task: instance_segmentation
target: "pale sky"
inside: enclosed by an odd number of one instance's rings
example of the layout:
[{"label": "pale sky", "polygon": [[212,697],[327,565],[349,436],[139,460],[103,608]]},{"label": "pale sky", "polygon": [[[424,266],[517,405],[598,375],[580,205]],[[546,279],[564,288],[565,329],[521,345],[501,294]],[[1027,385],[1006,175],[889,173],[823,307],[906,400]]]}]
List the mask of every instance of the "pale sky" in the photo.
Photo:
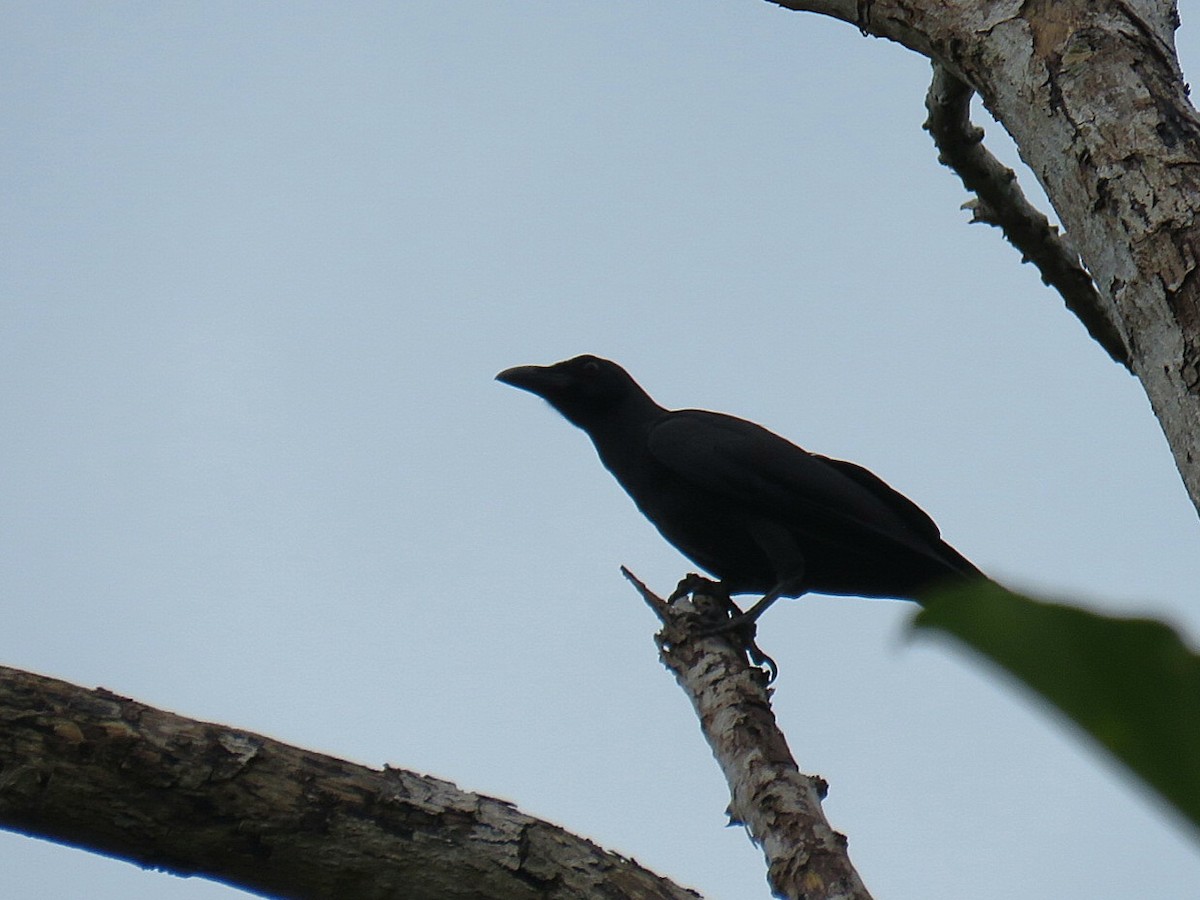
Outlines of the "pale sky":
[{"label": "pale sky", "polygon": [[[654,657],[654,618],[617,570],[622,563],[664,593],[692,567],[644,521],[578,432],[536,399],[492,382],[499,369],[591,352],[617,359],[664,405],[712,408],[754,419],[814,451],[864,463],[931,512],[956,548],[1005,584],[1107,610],[1153,612],[1200,636],[1200,527],[1139,384],[1106,357],[996,231],[966,224],[965,194],[921,130],[928,62],[849,26],[751,1],[214,3],[4,3],[0,45],[3,351],[0,355],[0,586],[6,607],[0,661],[361,762],[409,767],[512,802],[719,900],[768,898],[761,856],[739,829],[725,828],[726,789],[684,697]],[[1195,897],[1200,878],[1199,847],[1175,820],[1044,709],[955,646],[907,637],[908,604],[818,597],[778,603],[760,624],[760,645],[780,663],[775,709],[801,767],[830,781],[828,813],[878,900],[1116,900]],[[0,896],[17,900],[237,897],[232,888],[162,875],[28,838],[0,833]],[[1186,70],[1200,67],[1200,38],[1188,20],[1178,36]]]}]

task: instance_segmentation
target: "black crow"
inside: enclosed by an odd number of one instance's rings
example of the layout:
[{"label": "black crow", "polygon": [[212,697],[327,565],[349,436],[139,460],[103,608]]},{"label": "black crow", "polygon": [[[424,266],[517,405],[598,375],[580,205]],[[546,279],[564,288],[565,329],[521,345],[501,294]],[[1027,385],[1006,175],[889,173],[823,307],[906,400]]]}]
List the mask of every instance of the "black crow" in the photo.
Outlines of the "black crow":
[{"label": "black crow", "polygon": [[502,371],[496,379],[540,396],[592,439],[601,460],[664,538],[719,581],[728,594],[758,593],[763,597],[734,623],[752,623],[775,599],[807,593],[912,599],[939,581],[984,576],[967,559],[941,539],[937,526],[919,507],[863,467],[806,451],[758,425],[726,414],[691,409],[669,410],[658,405],[619,364],[586,354],[549,366],[520,366]]}]

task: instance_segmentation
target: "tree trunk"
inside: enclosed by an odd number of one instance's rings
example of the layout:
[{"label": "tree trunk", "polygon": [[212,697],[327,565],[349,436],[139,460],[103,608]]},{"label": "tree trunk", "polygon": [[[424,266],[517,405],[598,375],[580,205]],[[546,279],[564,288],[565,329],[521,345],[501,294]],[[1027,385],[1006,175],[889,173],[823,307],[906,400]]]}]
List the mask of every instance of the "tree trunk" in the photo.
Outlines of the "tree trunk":
[{"label": "tree trunk", "polygon": [[1190,496],[1200,511],[1200,281],[1196,274],[1200,232],[1195,213],[1200,201],[1200,119],[1190,103],[1172,39],[1179,20],[1173,3],[1148,0],[1012,0],[984,3],[972,0],[770,0],[788,8],[822,13],[854,23],[865,32],[895,40],[929,57],[972,87],[1011,136],[1052,202],[1071,246],[1080,254],[1097,287],[1104,316],[1113,324],[1129,351],[1129,365],[1140,380],[1165,433]]}]

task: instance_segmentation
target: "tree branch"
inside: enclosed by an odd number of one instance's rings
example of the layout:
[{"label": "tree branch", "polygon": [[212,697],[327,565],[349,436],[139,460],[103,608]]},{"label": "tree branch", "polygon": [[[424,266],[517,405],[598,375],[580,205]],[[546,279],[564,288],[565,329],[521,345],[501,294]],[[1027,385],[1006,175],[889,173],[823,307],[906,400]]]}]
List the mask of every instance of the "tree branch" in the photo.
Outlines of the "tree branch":
[{"label": "tree branch", "polygon": [[333,900],[406,897],[410,900],[580,898],[606,897],[693,900],[699,896],[556,826],[527,816],[500,800],[464,792],[447,782],[387,766],[381,771],[286,745],[259,735],[183,718],[101,690],[91,691],[49,678],[0,666],[0,827],[98,852],[181,875],[197,875],[273,897]]},{"label": "tree branch", "polygon": [[931,135],[939,152],[939,161],[957,173],[966,188],[978,197],[967,205],[972,211],[972,220],[1000,228],[1009,242],[1022,253],[1022,261],[1032,262],[1040,271],[1043,282],[1058,291],[1068,307],[1114,360],[1129,369],[1129,351],[1122,336],[1107,315],[1090,274],[1082,267],[1077,253],[1066,244],[1044,214],[1029,203],[1019,185],[1015,172],[1002,163],[983,146],[984,131],[970,122],[970,102],[975,90],[935,61],[932,81],[926,97],[927,119],[923,126]]},{"label": "tree branch", "polygon": [[[732,797],[728,812],[733,822],[746,825],[753,841],[762,848],[768,865],[768,879],[775,896],[797,900],[870,900],[870,896],[849,859],[846,838],[832,829],[820,805],[828,787],[822,779],[801,773],[772,714],[766,673],[748,663],[744,650],[721,636],[697,638],[696,629],[712,621],[686,602],[670,604],[655,595],[628,570],[621,569],[664,624],[656,638],[662,660],[692,702],[705,737],[726,778]],[[711,602],[723,613],[720,603],[696,590],[691,601],[702,608]]]}]

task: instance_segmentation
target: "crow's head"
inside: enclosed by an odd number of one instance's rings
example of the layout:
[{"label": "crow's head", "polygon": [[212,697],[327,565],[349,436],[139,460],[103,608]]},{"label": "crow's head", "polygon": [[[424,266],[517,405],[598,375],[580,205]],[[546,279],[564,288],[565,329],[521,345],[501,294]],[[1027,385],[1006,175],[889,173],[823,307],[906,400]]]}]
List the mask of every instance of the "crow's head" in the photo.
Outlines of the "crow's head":
[{"label": "crow's head", "polygon": [[629,403],[654,403],[625,370],[615,363],[592,355],[583,355],[548,366],[527,365],[507,369],[497,375],[497,380],[540,396],[572,423],[584,428]]}]

